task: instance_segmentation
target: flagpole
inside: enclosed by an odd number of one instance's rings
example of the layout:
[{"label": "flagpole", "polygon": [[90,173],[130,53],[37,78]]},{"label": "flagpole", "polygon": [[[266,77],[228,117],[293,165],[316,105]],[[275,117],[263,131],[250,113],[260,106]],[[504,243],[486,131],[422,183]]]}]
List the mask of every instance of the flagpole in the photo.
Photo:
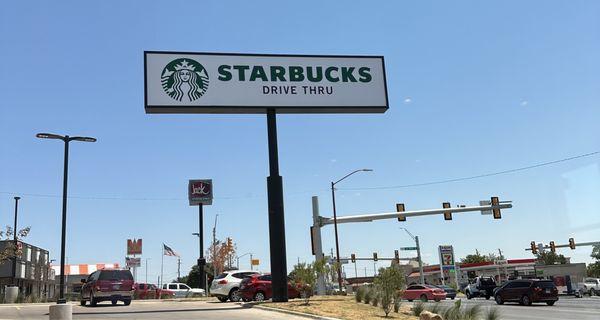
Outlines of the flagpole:
[{"label": "flagpole", "polygon": [[160,289],[162,289],[162,285],[164,281],[163,278],[163,274],[164,256],[164,244],[163,242],[163,247],[161,249],[161,269],[160,286],[159,284]]}]

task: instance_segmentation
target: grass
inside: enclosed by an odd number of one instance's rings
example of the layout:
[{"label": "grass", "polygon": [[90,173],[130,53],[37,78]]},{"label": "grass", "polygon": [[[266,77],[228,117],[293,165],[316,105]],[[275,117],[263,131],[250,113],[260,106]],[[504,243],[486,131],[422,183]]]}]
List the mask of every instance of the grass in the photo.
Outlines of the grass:
[{"label": "grass", "polygon": [[381,307],[374,307],[368,304],[360,303],[356,303],[352,296],[317,296],[310,300],[309,306],[304,306],[302,301],[298,300],[291,300],[290,302],[282,303],[267,302],[262,304],[264,306],[306,313],[310,314],[347,320],[371,320],[375,319],[380,320],[384,319],[407,320],[417,320],[418,318],[411,315],[410,309],[410,305],[402,305],[398,313],[390,313],[387,319]]}]

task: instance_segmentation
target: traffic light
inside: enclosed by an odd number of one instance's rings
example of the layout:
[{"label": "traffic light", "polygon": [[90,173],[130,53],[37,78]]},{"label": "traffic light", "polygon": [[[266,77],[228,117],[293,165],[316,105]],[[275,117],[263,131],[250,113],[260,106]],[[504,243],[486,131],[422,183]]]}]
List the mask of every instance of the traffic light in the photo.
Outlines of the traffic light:
[{"label": "traffic light", "polygon": [[373,255],[373,259],[374,261],[378,261],[378,257],[376,252],[374,252]]},{"label": "traffic light", "polygon": [[[405,205],[402,203],[397,203],[396,206],[396,211],[399,212],[404,212],[405,210]],[[406,216],[399,214],[398,217],[398,221],[402,222],[405,221],[406,221]]]},{"label": "traffic light", "polygon": [[400,259],[399,255],[399,251],[398,250],[394,250],[394,254],[396,262],[399,263],[399,259]]},{"label": "traffic light", "polygon": [[227,244],[226,244],[228,249],[231,250],[233,247],[232,240],[229,236],[227,239]]},{"label": "traffic light", "polygon": [[[500,209],[496,208],[495,207],[492,211],[494,219],[501,219],[501,213]],[[498,206],[499,204],[499,198],[497,197],[491,197],[491,205],[494,206]]]},{"label": "traffic light", "polygon": [[[449,212],[444,212],[444,219],[447,220],[452,220],[452,213],[448,211]],[[446,209],[451,207],[451,204],[448,202],[444,202],[442,207]]]},{"label": "traffic light", "polygon": [[352,254],[351,255],[351,262],[354,263],[356,262],[356,257],[354,253]]},{"label": "traffic light", "polygon": [[575,243],[574,238],[569,238],[569,245],[570,249],[574,249],[573,250],[576,248],[576,244]]},{"label": "traffic light", "polygon": [[537,253],[537,247],[535,241],[531,241],[530,245],[531,247],[532,252],[535,256]]},{"label": "traffic light", "polygon": [[549,245],[550,247],[551,252],[554,253],[556,252],[555,242],[554,241],[550,241]]}]

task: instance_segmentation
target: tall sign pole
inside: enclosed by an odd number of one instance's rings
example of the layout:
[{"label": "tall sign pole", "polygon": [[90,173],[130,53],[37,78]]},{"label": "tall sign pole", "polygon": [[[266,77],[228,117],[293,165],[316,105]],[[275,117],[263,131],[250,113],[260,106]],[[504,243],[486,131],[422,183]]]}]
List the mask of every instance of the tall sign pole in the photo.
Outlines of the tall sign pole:
[{"label": "tall sign pole", "polygon": [[270,175],[267,179],[268,199],[269,223],[270,252],[273,298],[273,302],[284,302],[288,301],[287,290],[287,267],[285,235],[284,208],[282,178],[279,174],[277,138],[276,113],[275,108],[267,110],[267,120],[268,142]]},{"label": "tall sign pole", "polygon": [[188,187],[188,197],[190,206],[198,205],[199,226],[199,230],[197,234],[199,239],[199,257],[197,261],[197,265],[199,270],[199,287],[204,289],[207,293],[206,283],[206,279],[204,267],[206,264],[206,260],[204,256],[203,233],[203,209],[204,205],[211,205],[213,198],[213,183],[211,179],[203,179],[199,180],[189,180]]}]

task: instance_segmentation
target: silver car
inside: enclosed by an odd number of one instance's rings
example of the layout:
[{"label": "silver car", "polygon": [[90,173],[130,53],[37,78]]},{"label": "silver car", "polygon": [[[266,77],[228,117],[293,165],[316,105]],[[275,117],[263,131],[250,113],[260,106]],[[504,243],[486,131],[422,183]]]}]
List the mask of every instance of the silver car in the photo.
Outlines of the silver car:
[{"label": "silver car", "polygon": [[210,296],[214,296],[218,298],[219,301],[224,302],[228,300],[235,302],[239,302],[241,298],[238,293],[241,281],[245,278],[255,274],[259,274],[261,272],[250,270],[232,270],[230,271],[226,271],[215,278],[212,283],[210,289]]}]

